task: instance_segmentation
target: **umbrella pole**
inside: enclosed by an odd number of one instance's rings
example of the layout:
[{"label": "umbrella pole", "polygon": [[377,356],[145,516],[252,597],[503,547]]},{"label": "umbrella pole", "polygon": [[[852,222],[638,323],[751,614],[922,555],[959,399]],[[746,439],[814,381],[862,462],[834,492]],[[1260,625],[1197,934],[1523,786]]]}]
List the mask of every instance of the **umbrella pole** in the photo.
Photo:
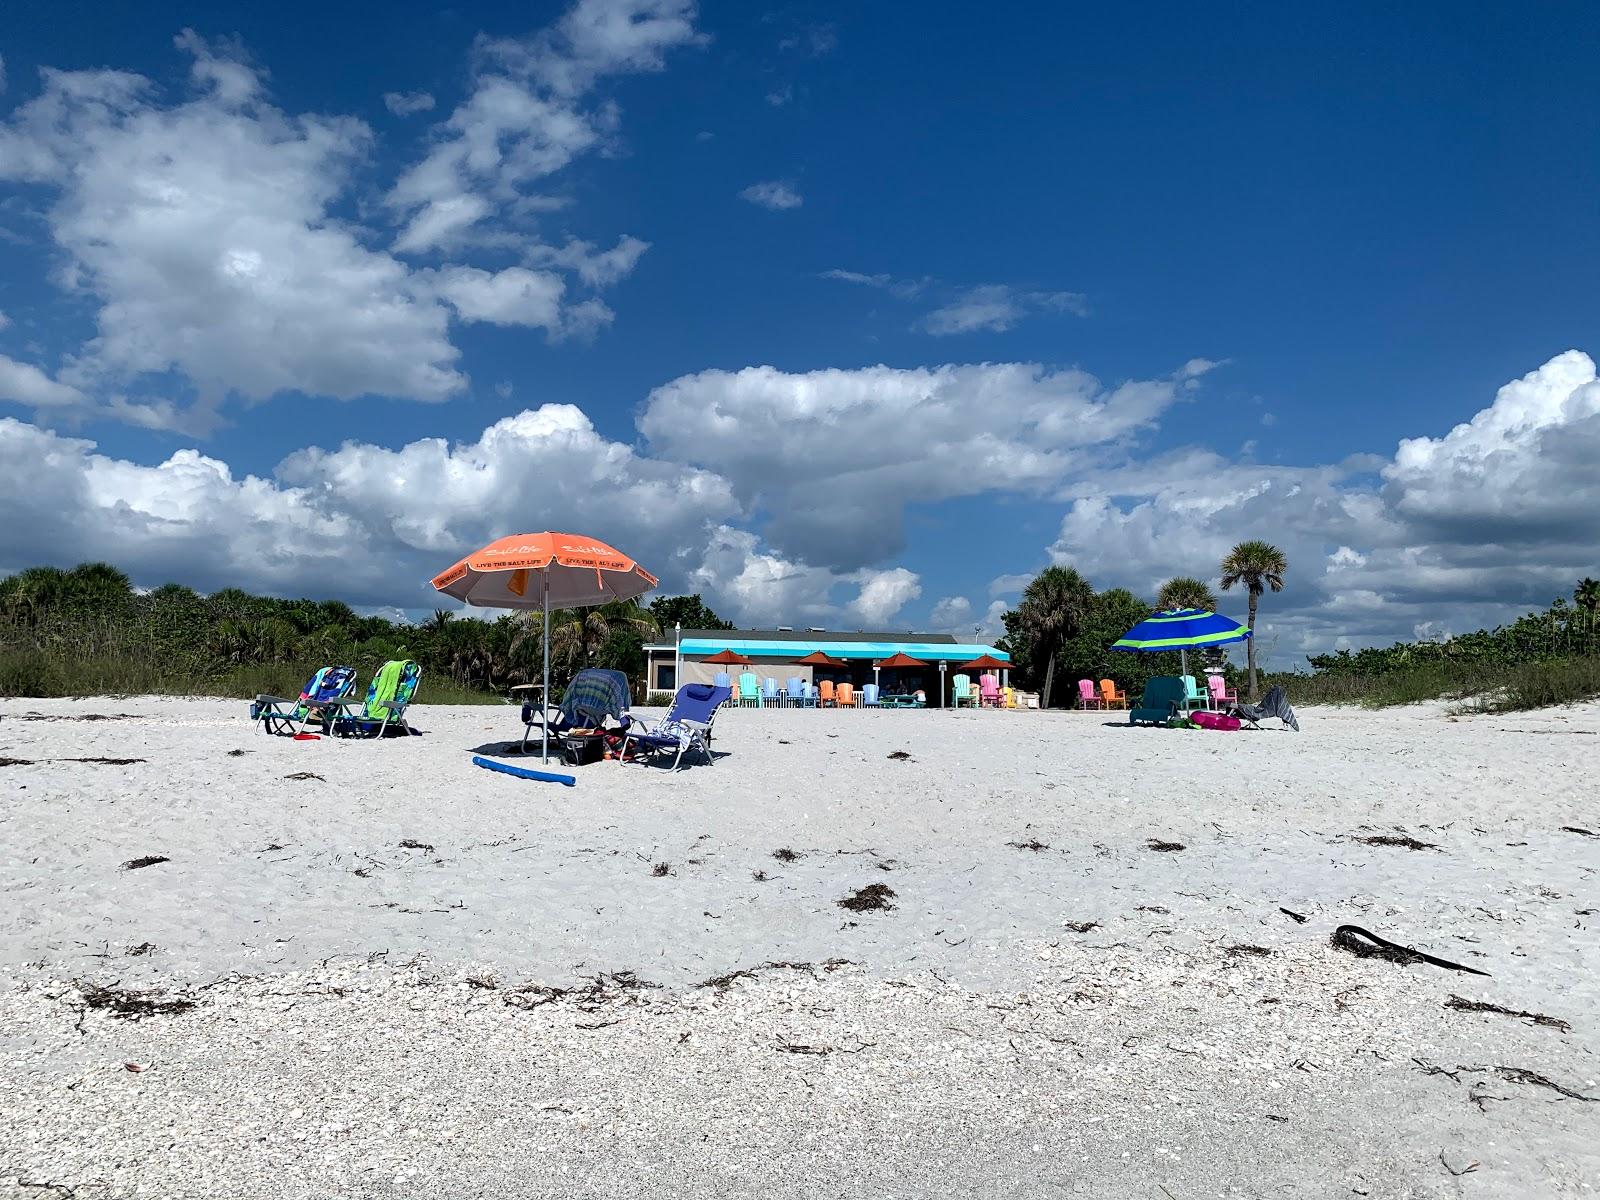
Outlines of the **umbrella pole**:
[{"label": "umbrella pole", "polygon": [[542,574],[543,665],[543,689],[544,719],[542,723],[542,746],[541,759],[542,763],[548,763],[549,683],[550,679],[549,666],[550,631],[548,573]]},{"label": "umbrella pole", "polygon": [[1184,675],[1188,675],[1187,660],[1187,655],[1186,648],[1180,646],[1180,673]]}]

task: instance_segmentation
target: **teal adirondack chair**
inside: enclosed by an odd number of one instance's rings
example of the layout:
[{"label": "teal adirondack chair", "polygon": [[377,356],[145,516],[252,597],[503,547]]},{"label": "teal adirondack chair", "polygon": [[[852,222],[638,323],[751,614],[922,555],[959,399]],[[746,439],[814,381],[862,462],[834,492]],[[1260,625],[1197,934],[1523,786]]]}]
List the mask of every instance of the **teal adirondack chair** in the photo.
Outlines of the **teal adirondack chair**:
[{"label": "teal adirondack chair", "polygon": [[1179,677],[1183,682],[1185,689],[1185,698],[1181,707],[1184,712],[1195,710],[1206,710],[1210,708],[1210,692],[1205,688],[1200,686],[1193,675],[1184,675]]},{"label": "teal adirondack chair", "polygon": [[752,706],[761,707],[763,703],[760,683],[760,679],[752,672],[747,671],[740,674],[738,681],[739,686],[738,693],[740,706]]},{"label": "teal adirondack chair", "polygon": [[1187,694],[1183,678],[1175,676],[1155,676],[1148,680],[1139,706],[1129,711],[1129,724],[1147,723],[1164,724],[1181,713]]},{"label": "teal adirondack chair", "polygon": [[978,703],[978,696],[972,685],[970,678],[966,674],[958,673],[952,677],[952,695],[954,706],[958,708],[965,704],[976,707]]}]

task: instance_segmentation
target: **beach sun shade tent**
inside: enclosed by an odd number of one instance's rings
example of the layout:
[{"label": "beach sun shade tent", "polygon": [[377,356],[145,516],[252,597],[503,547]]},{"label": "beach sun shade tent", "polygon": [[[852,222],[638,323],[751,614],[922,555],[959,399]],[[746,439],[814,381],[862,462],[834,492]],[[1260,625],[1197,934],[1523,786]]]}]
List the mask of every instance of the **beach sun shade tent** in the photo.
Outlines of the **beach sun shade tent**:
[{"label": "beach sun shade tent", "polygon": [[1187,672],[1186,651],[1192,648],[1202,648],[1247,640],[1252,635],[1246,627],[1231,619],[1211,611],[1198,609],[1174,609],[1155,612],[1137,625],[1112,645],[1111,649],[1138,652],[1153,652],[1179,650],[1184,672]]},{"label": "beach sun shade tent", "polygon": [[[503,537],[464,558],[431,580],[435,589],[477,607],[539,609],[543,612],[543,696],[549,698],[549,611],[634,599],[655,587],[657,579],[620,551],[594,538],[572,533],[543,532]],[[542,736],[541,761],[548,761],[548,728]]]}]

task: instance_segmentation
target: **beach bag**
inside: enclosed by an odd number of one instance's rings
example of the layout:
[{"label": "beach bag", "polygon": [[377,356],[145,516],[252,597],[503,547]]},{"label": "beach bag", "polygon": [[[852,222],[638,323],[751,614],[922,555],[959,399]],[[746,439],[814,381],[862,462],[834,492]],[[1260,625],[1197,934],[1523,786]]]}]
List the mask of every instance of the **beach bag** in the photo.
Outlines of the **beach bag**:
[{"label": "beach bag", "polygon": [[606,749],[606,739],[604,734],[598,731],[568,732],[562,735],[562,756],[565,763],[570,766],[581,766],[601,760]]},{"label": "beach bag", "polygon": [[1189,719],[1193,724],[1202,728],[1217,731],[1237,731],[1242,727],[1239,718],[1218,713],[1202,711],[1189,714]]}]

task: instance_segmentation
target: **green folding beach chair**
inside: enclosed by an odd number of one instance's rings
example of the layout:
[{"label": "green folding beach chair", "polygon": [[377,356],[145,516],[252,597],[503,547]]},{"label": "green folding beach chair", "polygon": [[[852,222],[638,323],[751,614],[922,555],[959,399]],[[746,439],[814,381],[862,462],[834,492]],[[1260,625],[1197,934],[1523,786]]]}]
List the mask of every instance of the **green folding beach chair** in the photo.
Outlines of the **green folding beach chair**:
[{"label": "green folding beach chair", "polygon": [[1183,679],[1176,676],[1154,676],[1147,681],[1140,704],[1129,711],[1129,723],[1167,724],[1173,717],[1180,715],[1187,696],[1187,692]]},{"label": "green folding beach chair", "polygon": [[418,663],[408,660],[396,660],[384,663],[372,680],[362,705],[345,704],[346,711],[335,721],[333,732],[342,736],[365,737],[382,737],[391,723],[408,734],[414,733],[405,718],[405,711],[413,699],[420,681],[421,669]]}]

